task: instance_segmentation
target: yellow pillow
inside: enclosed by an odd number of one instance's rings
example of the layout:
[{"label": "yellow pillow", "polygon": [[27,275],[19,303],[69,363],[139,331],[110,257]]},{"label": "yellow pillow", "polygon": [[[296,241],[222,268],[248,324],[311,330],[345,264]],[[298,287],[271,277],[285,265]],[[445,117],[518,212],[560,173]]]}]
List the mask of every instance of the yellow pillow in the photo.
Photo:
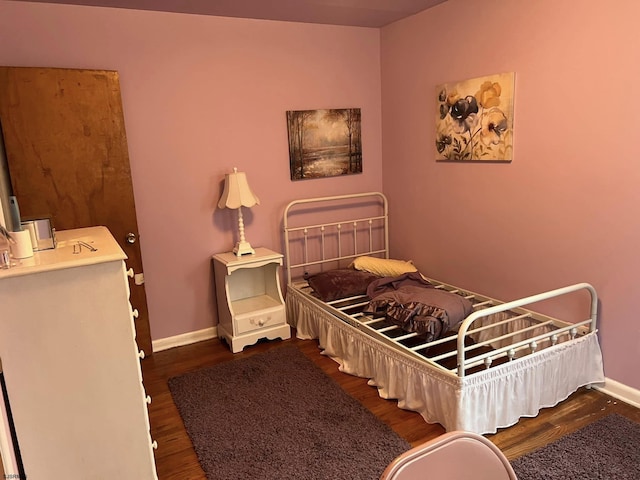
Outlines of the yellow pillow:
[{"label": "yellow pillow", "polygon": [[351,268],[355,268],[357,270],[365,271],[384,277],[393,277],[401,275],[405,273],[418,271],[411,261],[406,261],[380,258],[368,256],[362,256],[356,258],[350,265]]}]

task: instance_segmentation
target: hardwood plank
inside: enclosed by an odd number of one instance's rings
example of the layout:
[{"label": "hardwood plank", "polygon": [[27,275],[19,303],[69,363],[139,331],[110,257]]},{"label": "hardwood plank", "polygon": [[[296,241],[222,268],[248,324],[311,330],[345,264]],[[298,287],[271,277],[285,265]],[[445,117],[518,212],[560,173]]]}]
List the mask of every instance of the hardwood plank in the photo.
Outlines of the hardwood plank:
[{"label": "hardwood plank", "polygon": [[[218,339],[214,339],[157,353],[142,362],[145,388],[153,400],[149,408],[152,438],[158,442],[156,461],[159,479],[206,480],[199,463],[166,383],[171,377],[223,362],[236,360],[260,353],[281,345],[282,341],[262,342],[246,348],[242,353],[232,354],[226,344]],[[541,447],[610,413],[618,413],[640,423],[640,410],[595,390],[583,388],[555,407],[544,409],[536,417],[522,419],[515,425],[487,437],[511,459]],[[337,363],[321,354],[316,341],[292,338],[284,342],[295,344],[299,349],[347,392],[359,401],[413,446],[419,445],[444,433],[444,429],[438,424],[427,424],[418,413],[398,409],[396,401],[380,399],[375,388],[368,385],[367,380],[339,372]]]}]

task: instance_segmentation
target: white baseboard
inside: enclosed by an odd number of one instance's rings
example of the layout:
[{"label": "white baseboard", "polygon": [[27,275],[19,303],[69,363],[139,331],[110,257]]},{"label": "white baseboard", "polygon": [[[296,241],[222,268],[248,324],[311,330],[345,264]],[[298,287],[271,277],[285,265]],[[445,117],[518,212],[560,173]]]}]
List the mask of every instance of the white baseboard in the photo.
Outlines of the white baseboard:
[{"label": "white baseboard", "polygon": [[175,336],[152,341],[153,352],[157,352],[180,346],[187,345],[214,338],[217,338],[217,327],[211,327],[193,332],[189,332]]},{"label": "white baseboard", "polygon": [[618,399],[635,407],[640,408],[640,390],[635,389],[619,382],[606,378],[604,387],[596,387],[599,391]]}]

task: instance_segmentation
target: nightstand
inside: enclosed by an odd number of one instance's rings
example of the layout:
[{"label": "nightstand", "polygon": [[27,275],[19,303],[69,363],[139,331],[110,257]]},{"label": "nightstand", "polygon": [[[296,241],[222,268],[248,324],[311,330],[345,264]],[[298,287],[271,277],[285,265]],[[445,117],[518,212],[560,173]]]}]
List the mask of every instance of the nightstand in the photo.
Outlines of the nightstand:
[{"label": "nightstand", "polygon": [[218,329],[218,336],[225,339],[233,353],[241,352],[245,346],[254,344],[261,338],[274,339],[278,338],[287,339],[291,336],[290,327],[286,322],[285,307],[279,280],[279,268],[283,262],[283,255],[265,248],[256,248],[253,254],[238,257],[231,252],[216,254],[212,256],[214,267],[219,320]]}]

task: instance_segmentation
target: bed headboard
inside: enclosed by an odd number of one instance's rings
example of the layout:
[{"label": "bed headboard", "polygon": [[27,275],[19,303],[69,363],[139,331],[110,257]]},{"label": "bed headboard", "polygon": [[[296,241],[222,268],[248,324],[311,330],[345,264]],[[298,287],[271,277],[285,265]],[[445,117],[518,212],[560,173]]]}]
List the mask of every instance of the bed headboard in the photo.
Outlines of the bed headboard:
[{"label": "bed headboard", "polygon": [[310,274],[325,270],[346,267],[354,258],[366,255],[389,259],[388,238],[388,207],[386,197],[379,191],[353,194],[302,199],[293,201],[286,206],[283,217],[285,260],[288,284]]}]

